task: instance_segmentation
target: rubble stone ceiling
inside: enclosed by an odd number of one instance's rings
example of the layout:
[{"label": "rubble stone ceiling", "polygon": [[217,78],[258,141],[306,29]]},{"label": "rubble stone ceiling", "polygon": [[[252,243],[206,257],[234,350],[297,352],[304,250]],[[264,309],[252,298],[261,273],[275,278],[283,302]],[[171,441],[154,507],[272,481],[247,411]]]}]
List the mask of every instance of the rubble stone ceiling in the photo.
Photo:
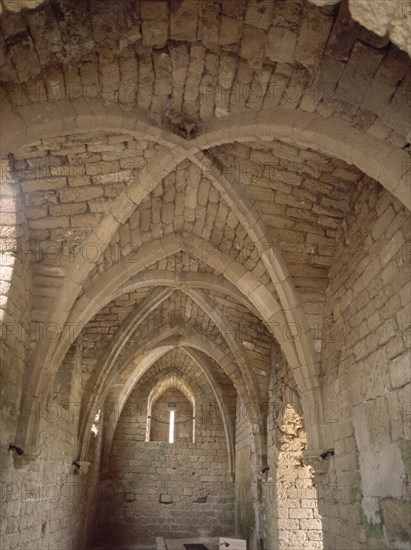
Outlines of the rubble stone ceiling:
[{"label": "rubble stone ceiling", "polygon": [[[206,395],[210,393],[210,387],[204,374],[195,362],[180,348],[175,348],[164,355],[143,375],[140,381],[141,387],[146,389],[148,395],[159,380],[173,376],[180,378],[189,382],[193,388],[197,388],[199,392]],[[231,388],[231,394],[234,395],[234,390],[228,378],[222,372],[220,375],[220,383],[225,384],[225,390],[228,396]]]},{"label": "rubble stone ceiling", "polygon": [[[343,220],[355,200],[361,173],[341,162],[308,150],[303,150],[277,142],[268,144],[234,144],[218,147],[210,151],[211,157],[224,167],[224,176],[231,178],[249,200],[266,227],[266,246],[273,244],[280,248],[296,288],[305,300],[307,313],[319,314],[318,305],[323,299],[322,292],[327,285],[329,268],[338,250],[338,238],[343,228]],[[52,268],[56,266],[51,242],[67,249],[71,260],[92,228],[96,226],[113,200],[127,185],[155,154],[155,145],[136,141],[118,142],[110,135],[70,149],[66,144],[37,156],[15,162],[16,174],[26,174],[22,184],[31,248],[50,251],[45,258]],[[181,251],[145,268],[151,272],[166,271],[206,273],[220,275],[206,263],[212,255],[209,245],[217,247],[223,264],[230,258],[236,258],[276,295],[276,291],[261,259],[259,251],[226,201],[203,172],[186,160],[150,193],[113,238],[110,245],[100,257],[84,286],[85,290],[98,280],[99,276],[122,260],[131,263],[141,246],[171,234],[187,233],[202,239],[204,243],[198,258]],[[39,320],[44,317],[63,281],[62,277],[48,277],[43,257],[42,262],[33,265]]]},{"label": "rubble stone ceiling", "polygon": [[[410,54],[409,31],[410,19],[411,15],[405,4],[400,10],[392,1],[388,0],[379,1],[378,10],[371,8],[370,3],[366,0],[350,0],[348,2],[350,13],[354,20],[373,32],[382,37],[389,34],[391,41]],[[0,3],[0,15],[3,13],[18,13],[23,10],[33,10],[45,2],[47,0],[2,0]],[[254,0],[255,6],[250,6],[247,12],[247,19],[253,21],[256,17],[260,18],[262,12],[261,5],[267,9],[270,3],[266,0]],[[318,6],[331,6],[340,3],[342,0],[310,0],[311,3]],[[218,8],[222,0],[216,0],[214,10]],[[160,12],[164,12],[164,8],[160,8]],[[147,8],[145,13],[150,13]],[[146,2],[147,6],[151,2]],[[202,13],[201,7],[199,12]]]},{"label": "rubble stone ceiling", "polygon": [[[207,295],[214,304],[219,307],[231,325],[215,325],[210,319],[200,308],[191,297],[178,290],[170,289],[170,295],[154,310],[145,319],[142,326],[136,327],[136,331],[130,339],[130,346],[134,345],[143,334],[149,334],[167,323],[177,323],[181,321],[193,325],[200,334],[204,341],[224,337],[233,324],[235,330],[233,337],[244,346],[243,342],[252,351],[261,356],[262,360],[268,360],[271,342],[271,338],[267,330],[258,318],[251,314],[247,308],[223,295],[208,291]],[[95,358],[96,365],[98,365],[100,356],[111,341],[121,335],[120,327],[127,317],[152,291],[144,290],[122,296],[112,301],[99,312],[85,327],[83,333],[83,344],[86,349],[85,357]],[[103,337],[98,340],[97,336]]]},{"label": "rubble stone ceiling", "polygon": [[[226,340],[232,340],[250,364],[250,368],[255,377],[264,377],[268,375],[272,338],[267,329],[258,318],[251,314],[247,308],[222,294],[207,292],[207,297],[214,308],[219,308],[224,316],[219,323],[213,322],[207,314],[192,297],[178,290],[170,289],[164,300],[160,302],[141,323],[133,325],[133,331],[125,342],[113,368],[118,371],[116,384],[126,384],[138,364],[139,359],[144,352],[139,345],[146,339],[150,341],[151,335],[159,335],[170,326],[177,325],[186,332],[189,326],[200,338],[202,343],[220,347],[235,361],[235,358]],[[123,338],[125,321],[153,291],[142,290],[129,294],[123,295],[106,306],[87,324],[82,333],[82,342],[84,350],[82,379],[84,392],[92,392],[96,375],[104,362],[105,352],[112,342],[116,342]],[[215,361],[211,360],[211,368],[221,385],[231,384],[228,377]]]},{"label": "rubble stone ceiling", "polygon": [[[368,138],[359,164],[378,177],[384,165],[373,162],[384,145],[384,159],[402,159],[410,147],[408,90],[411,76],[409,56],[383,36],[372,33],[351,19],[346,3],[317,7],[305,0],[138,1],[122,0],[116,2],[55,0],[29,10],[3,9],[0,20],[0,60],[2,115],[6,128],[17,126],[24,139],[12,135],[4,150],[12,168],[12,179],[21,185],[24,206],[18,216],[25,222],[29,246],[43,254],[30,254],[33,277],[33,320],[43,322],[80,322],[84,353],[83,392],[93,393],[99,369],[104,368],[108,378],[98,388],[102,395],[120,380],[125,386],[135,370],[135,360],[143,363],[151,344],[187,348],[203,334],[208,336],[195,351],[206,356],[222,385],[225,377],[256,400],[264,387],[273,335],[286,351],[290,365],[316,365],[316,350],[310,334],[311,327],[318,327],[329,271],[344,239],[345,219],[352,212],[359,192],[364,186],[382,187],[357,168],[338,159],[339,138],[320,149],[336,153],[329,156],[292,138],[281,140],[242,136],[241,129],[228,138],[230,116],[271,115],[279,109],[293,132],[297,115],[309,126],[307,115],[335,123],[344,140],[353,127],[358,139]],[[57,345],[41,342],[33,351],[33,365],[60,364],[71,343],[66,336]],[[140,347],[126,335],[125,322],[136,315]],[[212,146],[198,144],[210,126],[216,136]],[[304,334],[291,344],[288,327],[293,324]],[[108,358],[119,339],[124,344],[114,362]],[[132,132],[139,121],[147,131],[139,136]],[[122,124],[111,123],[114,111]],[[397,196],[405,202],[403,186]]]},{"label": "rubble stone ceiling", "polygon": [[389,42],[388,38],[375,35],[351,20],[346,5],[317,7],[304,0],[259,2],[255,0],[207,2],[207,9],[197,0],[167,3],[162,1],[133,2],[126,0],[113,3],[99,0],[74,2],[47,2],[35,10],[2,13],[1,21],[3,54],[1,64],[3,108],[32,104],[44,100],[53,101],[85,97],[90,100],[97,98],[129,105],[136,103],[158,119],[183,115],[194,122],[245,110],[257,111],[280,106],[349,119],[356,125],[403,141],[408,131],[406,94],[409,87],[409,56]]}]

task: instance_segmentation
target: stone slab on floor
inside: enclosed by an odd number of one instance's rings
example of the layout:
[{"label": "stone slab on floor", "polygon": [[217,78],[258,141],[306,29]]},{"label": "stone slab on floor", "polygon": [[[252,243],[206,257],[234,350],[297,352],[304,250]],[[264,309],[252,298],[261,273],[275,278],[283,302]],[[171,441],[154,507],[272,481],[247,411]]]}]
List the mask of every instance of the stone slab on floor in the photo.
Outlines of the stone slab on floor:
[{"label": "stone slab on floor", "polygon": [[194,537],[196,538],[174,539],[164,539],[167,550],[185,550],[184,544],[202,544],[208,548],[208,550],[219,550],[219,541],[218,537]]},{"label": "stone slab on floor", "polygon": [[156,546],[152,545],[134,545],[130,546],[104,546],[92,547],[87,550],[156,550]]}]

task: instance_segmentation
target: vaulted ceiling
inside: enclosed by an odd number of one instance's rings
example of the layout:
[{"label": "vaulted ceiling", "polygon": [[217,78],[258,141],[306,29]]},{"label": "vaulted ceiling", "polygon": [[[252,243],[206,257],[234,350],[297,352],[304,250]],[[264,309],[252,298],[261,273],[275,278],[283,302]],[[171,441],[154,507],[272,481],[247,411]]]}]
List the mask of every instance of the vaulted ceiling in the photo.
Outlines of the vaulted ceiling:
[{"label": "vaulted ceiling", "polygon": [[27,400],[48,396],[56,372],[78,344],[82,346],[83,426],[115,388],[122,387],[122,401],[150,366],[159,366],[169,352],[187,376],[201,376],[191,364],[201,364],[217,394],[236,391],[248,408],[258,433],[263,433],[260,414],[266,400],[272,346],[280,346],[302,395],[319,390],[321,338],[320,323],[329,270],[343,245],[346,222],[362,188],[384,185],[402,201],[408,203],[402,169],[409,150],[409,115],[410,57],[385,37],[380,37],[351,19],[346,3],[317,7],[306,1],[215,0],[142,1],[122,0],[118,2],[47,0],[34,9],[8,10],[4,0],[1,18],[1,114],[4,126],[2,148],[7,182],[21,193],[20,236],[30,249],[28,268],[32,276],[32,321],[57,325],[61,339],[32,343]]}]

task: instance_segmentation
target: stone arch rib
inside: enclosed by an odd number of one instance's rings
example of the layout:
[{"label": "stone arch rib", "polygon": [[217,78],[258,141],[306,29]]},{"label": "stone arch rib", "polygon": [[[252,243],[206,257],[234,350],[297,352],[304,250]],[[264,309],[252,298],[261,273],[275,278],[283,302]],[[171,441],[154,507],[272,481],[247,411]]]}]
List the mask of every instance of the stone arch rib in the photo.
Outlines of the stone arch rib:
[{"label": "stone arch rib", "polygon": [[276,140],[312,149],[355,165],[366,174],[378,181],[410,210],[411,204],[403,166],[409,163],[409,156],[401,149],[376,138],[340,119],[326,119],[315,113],[288,110],[280,107],[267,111],[232,114],[222,117],[209,119],[203,132],[191,141],[187,141],[161,128],[142,110],[137,107],[130,109],[116,103],[99,100],[90,103],[81,98],[63,101],[37,103],[32,110],[29,105],[2,112],[3,130],[0,143],[0,150],[6,155],[44,137],[53,137],[68,133],[76,134],[89,133],[91,128],[96,132],[107,131],[128,133],[133,136],[156,141],[171,146],[174,151],[186,151],[186,155],[224,143],[239,141]]},{"label": "stone arch rib", "polygon": [[[102,368],[97,371],[91,382],[91,386],[96,389],[82,405],[78,445],[79,453],[84,454],[81,450],[89,426],[97,411],[101,406],[101,396],[107,395],[110,389],[106,382],[112,376],[121,352],[125,347],[130,337],[136,332],[143,321],[171,294],[171,290],[160,288],[152,292],[143,302],[138,309],[127,317],[119,331],[120,337],[115,341],[114,345],[109,347],[101,359]],[[241,367],[237,377],[244,380],[245,392],[251,394],[246,397],[250,402],[255,403],[257,407],[260,402],[258,395],[258,389],[248,367],[247,359],[235,338],[233,329],[222,332],[229,325],[222,313],[206,295],[197,290],[183,290],[204,312],[213,322],[228,345],[235,361]],[[258,430],[260,437],[265,438],[265,426],[256,420],[258,424]],[[256,419],[261,419],[261,412],[258,408],[255,413]],[[111,383],[116,384],[115,380]]]},{"label": "stone arch rib", "polygon": [[[195,361],[205,375],[216,399],[222,419],[226,438],[229,461],[228,467],[230,474],[234,475],[234,435],[233,430],[228,421],[228,407],[223,393],[210,367],[199,352],[212,359],[224,369],[224,352],[217,346],[211,346],[210,343],[202,342],[200,336],[192,331],[188,334],[187,327],[174,326],[165,331],[161,336],[150,334],[146,340],[151,343],[148,347],[146,342],[141,343],[130,355],[130,360],[136,356],[141,357],[136,368],[122,389],[116,390],[115,397],[118,404],[118,415],[116,415],[116,421],[109,431],[105,445],[103,466],[107,464],[106,461],[111,448],[111,444],[117,422],[123,408],[132,390],[147,370],[161,357],[175,347],[181,347],[185,353]],[[85,430],[82,438],[79,442],[77,456],[82,460],[87,460],[91,430]],[[84,425],[89,426],[94,413],[103,405],[108,394],[107,390],[89,411],[88,420]],[[255,437],[258,455],[259,442],[259,434],[255,433]],[[242,389],[238,388],[239,394],[245,400]],[[250,413],[249,405],[246,401],[246,410]],[[112,388],[117,388],[114,384]],[[255,415],[251,412],[251,417]]]},{"label": "stone arch rib", "polygon": [[[110,105],[102,103],[103,115],[96,116],[87,105],[80,106],[74,102],[69,110],[60,109],[57,104],[46,103],[35,107],[44,111],[44,116],[32,119],[28,108],[22,108],[7,112],[2,117],[8,142],[4,144],[3,150],[7,153],[40,137],[58,135],[67,132],[80,133],[91,127],[97,131],[114,129],[132,134],[144,131],[145,135],[159,141],[163,140],[170,144],[172,151],[165,148],[147,172],[129,189],[118,197],[110,211],[95,230],[91,238],[105,248],[119,225],[124,222],[156,183],[185,158],[202,150],[223,143],[237,140],[240,133],[242,141],[276,139],[301,146],[308,147],[356,165],[365,173],[378,180],[410,209],[410,201],[407,184],[404,177],[404,165],[410,161],[408,155],[400,149],[376,139],[351,126],[345,121],[324,119],[317,114],[286,111],[280,108],[268,113],[232,115],[209,121],[206,131],[191,142],[185,142],[156,127],[136,110],[128,114],[118,105]],[[57,298],[56,311],[50,320],[63,325],[90,268],[77,258]],[[34,373],[38,367],[40,356],[46,365],[50,359],[43,349],[34,355]],[[26,441],[26,426],[20,426],[19,436]],[[38,389],[34,383],[34,395],[38,398]],[[37,438],[34,433],[30,439],[32,444]],[[28,426],[28,432],[32,431],[32,426]]]},{"label": "stone arch rib", "polygon": [[[206,250],[205,245],[199,238],[188,235],[171,235],[147,244],[147,251],[142,247],[141,256],[145,260],[128,264],[125,270],[123,265],[115,265],[93,285],[85,293],[73,309],[71,315],[77,324],[77,329],[79,333],[81,324],[88,321],[102,306],[109,301],[112,293],[135,273],[144,270],[145,266],[155,262],[164,257],[184,249],[199,258],[199,251]],[[315,383],[316,375],[312,370],[315,365],[311,363],[307,363],[301,367],[308,370],[304,373],[301,369],[292,343],[282,341],[281,329],[277,330],[276,325],[285,325],[284,315],[281,308],[272,295],[239,264],[232,259],[225,263],[219,261],[217,252],[206,258],[208,264],[221,273],[232,285],[237,286],[242,293],[250,300],[259,312],[262,319],[273,326],[274,337],[281,343],[291,367],[296,369],[295,374],[299,382],[302,394],[306,391],[310,392],[312,388],[307,383]],[[63,358],[73,337],[72,326],[69,330],[65,331],[58,347],[54,347],[53,363],[51,367],[55,368]],[[43,395],[47,395],[46,389]]]}]

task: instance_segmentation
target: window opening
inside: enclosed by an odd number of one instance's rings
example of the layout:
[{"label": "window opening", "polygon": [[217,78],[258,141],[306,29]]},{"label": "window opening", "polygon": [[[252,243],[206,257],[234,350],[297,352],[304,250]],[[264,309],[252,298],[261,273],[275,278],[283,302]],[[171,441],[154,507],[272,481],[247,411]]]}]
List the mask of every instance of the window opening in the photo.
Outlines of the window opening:
[{"label": "window opening", "polygon": [[174,437],[175,419],[175,413],[174,411],[170,411],[170,416],[169,435],[169,443],[174,443]]}]

